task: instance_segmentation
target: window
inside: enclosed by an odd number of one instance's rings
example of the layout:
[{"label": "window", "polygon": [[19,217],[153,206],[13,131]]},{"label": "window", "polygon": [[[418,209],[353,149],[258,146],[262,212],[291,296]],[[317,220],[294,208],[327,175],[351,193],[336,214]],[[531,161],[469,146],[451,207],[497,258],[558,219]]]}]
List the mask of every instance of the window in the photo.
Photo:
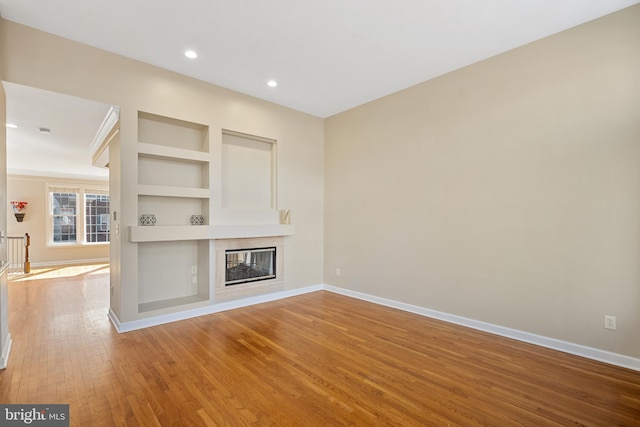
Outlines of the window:
[{"label": "window", "polygon": [[109,195],[103,194],[95,194],[85,193],[85,241],[89,243],[104,242],[109,242],[110,221],[109,210]]},{"label": "window", "polygon": [[96,243],[108,243],[110,239],[110,226],[109,195],[107,189],[98,189],[81,186],[70,188],[48,186],[48,190],[50,206],[50,218],[48,222],[48,236],[50,244],[57,245],[89,244]]},{"label": "window", "polygon": [[52,204],[53,238],[53,243],[76,243],[76,223],[77,197],[77,193],[61,192],[51,192]]}]

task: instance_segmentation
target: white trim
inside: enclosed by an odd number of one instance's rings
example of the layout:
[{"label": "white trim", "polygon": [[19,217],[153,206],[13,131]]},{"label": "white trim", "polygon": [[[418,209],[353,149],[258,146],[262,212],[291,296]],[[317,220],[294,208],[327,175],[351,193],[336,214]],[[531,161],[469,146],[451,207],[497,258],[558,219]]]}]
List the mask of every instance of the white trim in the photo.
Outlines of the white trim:
[{"label": "white trim", "polygon": [[[37,174],[32,171],[28,171],[28,173],[17,174],[11,173],[7,173],[7,178],[11,180],[21,180],[45,182],[46,183],[53,182],[61,185],[65,182],[65,186],[71,187],[79,182],[92,187],[103,188],[109,188],[109,177],[107,176],[103,178],[94,176],[85,178],[70,177],[50,175],[43,175]],[[66,185],[67,183],[73,185]]]},{"label": "white trim", "polygon": [[108,317],[111,322],[114,326],[117,332],[121,333],[122,332],[121,323],[119,319],[115,313],[111,308],[109,308],[108,313]]},{"label": "white trim", "polygon": [[96,173],[95,175],[73,174],[61,172],[53,172],[49,171],[45,172],[29,170],[8,168],[7,171],[9,179],[19,179],[23,177],[32,177],[39,180],[48,180],[53,178],[58,180],[65,179],[83,181],[93,181],[108,182],[109,177],[102,172],[105,171],[108,173],[107,169],[95,168]]},{"label": "white trim", "polygon": [[108,150],[106,150],[111,140],[118,131],[113,132],[115,127],[119,120],[119,116],[120,108],[115,106],[111,106],[97,132],[89,147],[89,152],[92,157],[93,163],[95,166],[105,167],[109,164]]},{"label": "white trim", "polygon": [[91,247],[98,246],[109,246],[111,242],[84,242],[82,243],[68,243],[50,244],[46,245],[47,249],[51,249],[55,250],[58,249],[81,248]]},{"label": "white trim", "polygon": [[12,345],[11,333],[8,333],[4,343],[3,343],[2,347],[2,351],[0,357],[0,369],[5,369],[7,366],[10,352]]},{"label": "white trim", "polygon": [[117,331],[121,333],[188,319],[201,316],[234,309],[278,300],[286,298],[323,290],[323,285],[316,285],[307,287],[290,290],[285,290],[258,296],[254,296],[231,301],[222,302],[204,307],[188,310],[126,322],[121,322],[110,308],[109,312],[109,317]]},{"label": "white trim", "polygon": [[74,266],[88,264],[94,264],[109,263],[111,259],[107,258],[97,258],[95,259],[89,259],[67,260],[63,260],[47,262],[33,263],[32,261],[31,265],[32,269],[42,267],[55,267]]},{"label": "white trim", "polygon": [[106,115],[91,143],[90,144],[90,152],[93,154],[99,148],[102,143],[107,137],[119,120],[119,116],[120,108],[112,105]]},{"label": "white trim", "polygon": [[543,336],[484,322],[433,310],[409,304],[328,285],[323,285],[324,290],[409,312],[463,326],[528,343],[606,363],[634,370],[640,371],[640,359],[586,346]]}]

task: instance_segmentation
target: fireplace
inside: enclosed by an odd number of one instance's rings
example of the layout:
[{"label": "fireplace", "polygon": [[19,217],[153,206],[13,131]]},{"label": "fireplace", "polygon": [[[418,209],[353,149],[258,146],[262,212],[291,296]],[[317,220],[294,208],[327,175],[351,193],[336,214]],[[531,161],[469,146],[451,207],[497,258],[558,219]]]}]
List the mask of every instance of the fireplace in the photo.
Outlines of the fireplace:
[{"label": "fireplace", "polygon": [[259,248],[228,250],[225,251],[225,286],[229,286],[258,281],[272,279],[276,277],[276,247],[268,247],[264,248]]},{"label": "fireplace", "polygon": [[215,239],[215,301],[220,302],[240,298],[256,296],[284,289],[284,269],[285,251],[284,239],[281,235],[272,237],[243,238],[231,239]]}]

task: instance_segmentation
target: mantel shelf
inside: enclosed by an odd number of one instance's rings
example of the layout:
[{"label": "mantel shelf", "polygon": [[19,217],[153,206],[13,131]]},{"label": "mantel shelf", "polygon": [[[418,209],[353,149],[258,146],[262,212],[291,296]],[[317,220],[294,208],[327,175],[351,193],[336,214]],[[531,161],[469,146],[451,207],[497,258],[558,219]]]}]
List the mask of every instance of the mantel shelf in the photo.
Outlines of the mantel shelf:
[{"label": "mantel shelf", "polygon": [[250,224],[246,225],[214,225],[192,226],[188,225],[182,226],[129,226],[129,240],[132,242],[147,242],[170,241],[225,239],[242,238],[271,237],[278,236],[287,236],[295,234],[295,226],[289,224],[285,225],[279,224]]}]

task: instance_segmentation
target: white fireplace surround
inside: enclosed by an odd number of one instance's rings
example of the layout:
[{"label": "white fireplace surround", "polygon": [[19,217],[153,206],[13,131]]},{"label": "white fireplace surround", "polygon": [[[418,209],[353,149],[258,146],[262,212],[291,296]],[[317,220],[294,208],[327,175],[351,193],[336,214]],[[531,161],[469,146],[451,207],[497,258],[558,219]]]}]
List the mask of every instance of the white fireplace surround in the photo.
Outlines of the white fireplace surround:
[{"label": "white fireplace surround", "polygon": [[[284,289],[284,281],[283,277],[285,253],[284,250],[284,238],[280,236],[275,237],[246,238],[232,239],[219,239],[215,241],[215,289],[214,302],[220,302],[232,299],[254,296],[270,292],[278,291]],[[276,247],[276,277],[272,279],[258,281],[239,284],[231,286],[225,286],[226,258],[226,250],[233,250],[259,248],[264,247]]]}]

